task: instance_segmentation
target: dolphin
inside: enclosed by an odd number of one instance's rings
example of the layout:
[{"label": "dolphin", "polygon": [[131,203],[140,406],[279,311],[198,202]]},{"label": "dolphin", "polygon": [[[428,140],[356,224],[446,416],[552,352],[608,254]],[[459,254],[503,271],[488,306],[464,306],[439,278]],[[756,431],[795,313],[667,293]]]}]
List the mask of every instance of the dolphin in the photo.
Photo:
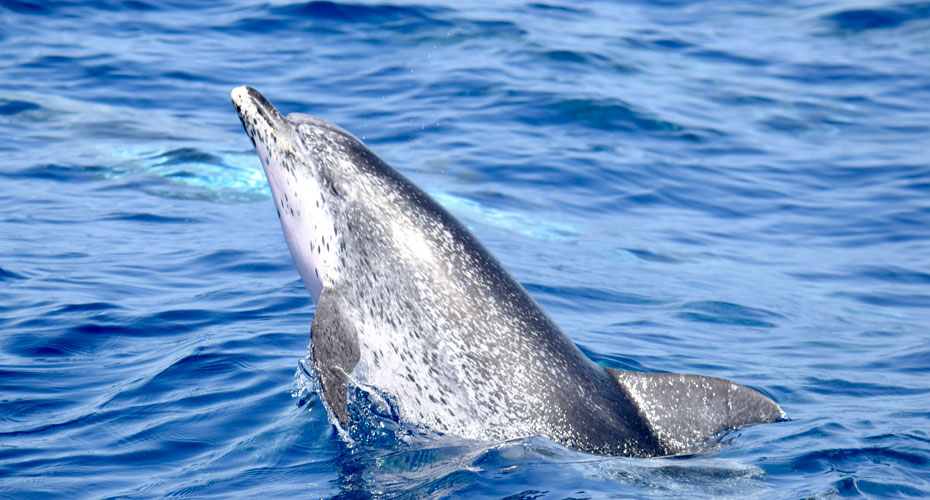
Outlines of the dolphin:
[{"label": "dolphin", "polygon": [[263,166],[289,250],[301,277],[316,305],[310,333],[310,363],[332,422],[347,429],[351,422],[349,387],[371,389],[392,399],[399,419],[412,426],[468,439],[496,441],[539,435],[573,449],[596,454],[647,457],[694,453],[712,436],[724,430],[783,419],[786,415],[774,401],[757,391],[725,379],[690,374],[633,372],[606,368],[592,361],[569,339],[481,242],[431,197],[373,153],[356,137],[329,122],[304,114],[283,115],[255,89],[243,85],[231,91],[232,102]]}]

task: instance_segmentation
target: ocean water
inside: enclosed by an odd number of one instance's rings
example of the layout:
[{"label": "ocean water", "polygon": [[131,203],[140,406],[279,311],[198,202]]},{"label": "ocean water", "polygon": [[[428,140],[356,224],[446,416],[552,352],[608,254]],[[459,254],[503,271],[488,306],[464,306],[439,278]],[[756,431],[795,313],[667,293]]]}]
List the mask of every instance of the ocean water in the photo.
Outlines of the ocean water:
[{"label": "ocean water", "polygon": [[[13,1],[0,5],[0,498],[787,498],[915,498],[930,497],[930,2],[870,0],[553,2],[381,2],[133,1]],[[242,83],[255,86],[284,111],[315,114],[343,126],[429,192],[476,233],[585,352],[604,365],[638,370],[690,372],[729,378],[766,392],[784,408],[791,420],[727,433],[694,456],[656,459],[607,458],[573,452],[536,437],[509,442],[412,445],[391,439],[390,416],[372,416],[371,439],[349,443],[335,431],[301,371],[314,308],[291,262],[257,158],[229,102],[229,90]]]}]

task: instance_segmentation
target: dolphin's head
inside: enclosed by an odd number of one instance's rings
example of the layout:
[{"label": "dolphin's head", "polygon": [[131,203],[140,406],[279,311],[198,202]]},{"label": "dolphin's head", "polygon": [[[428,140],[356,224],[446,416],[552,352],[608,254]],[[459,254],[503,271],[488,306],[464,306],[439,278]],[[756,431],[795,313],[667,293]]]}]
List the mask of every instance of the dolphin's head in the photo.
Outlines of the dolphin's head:
[{"label": "dolphin's head", "polygon": [[343,205],[347,193],[355,189],[350,183],[358,178],[356,162],[352,161],[352,150],[359,141],[350,134],[327,122],[307,115],[292,114],[285,118],[264,96],[251,87],[241,86],[232,90],[231,98],[242,123],[254,145],[269,183],[288,246],[304,283],[314,300],[318,302],[323,287],[332,283],[340,237],[334,226],[334,217],[344,211]]}]

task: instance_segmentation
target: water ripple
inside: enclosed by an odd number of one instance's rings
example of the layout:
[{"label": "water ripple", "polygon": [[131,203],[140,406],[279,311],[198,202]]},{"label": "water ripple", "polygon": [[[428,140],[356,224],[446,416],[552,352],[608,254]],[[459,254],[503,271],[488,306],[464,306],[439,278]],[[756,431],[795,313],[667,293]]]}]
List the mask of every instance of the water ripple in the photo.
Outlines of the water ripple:
[{"label": "water ripple", "polygon": [[825,20],[834,24],[840,30],[855,32],[871,30],[896,28],[906,23],[919,20],[930,19],[930,3],[924,2],[913,3],[900,5],[895,8],[868,8],[850,9],[837,12],[824,16]]}]

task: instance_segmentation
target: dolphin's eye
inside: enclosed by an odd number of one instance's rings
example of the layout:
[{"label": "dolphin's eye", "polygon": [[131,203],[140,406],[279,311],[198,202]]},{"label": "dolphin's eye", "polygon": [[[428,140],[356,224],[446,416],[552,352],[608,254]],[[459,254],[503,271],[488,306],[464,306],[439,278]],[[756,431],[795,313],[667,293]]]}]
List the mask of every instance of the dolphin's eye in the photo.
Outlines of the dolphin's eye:
[{"label": "dolphin's eye", "polygon": [[321,183],[325,189],[326,189],[335,197],[341,199],[343,198],[343,194],[333,181],[328,175],[322,174],[321,177]]}]

